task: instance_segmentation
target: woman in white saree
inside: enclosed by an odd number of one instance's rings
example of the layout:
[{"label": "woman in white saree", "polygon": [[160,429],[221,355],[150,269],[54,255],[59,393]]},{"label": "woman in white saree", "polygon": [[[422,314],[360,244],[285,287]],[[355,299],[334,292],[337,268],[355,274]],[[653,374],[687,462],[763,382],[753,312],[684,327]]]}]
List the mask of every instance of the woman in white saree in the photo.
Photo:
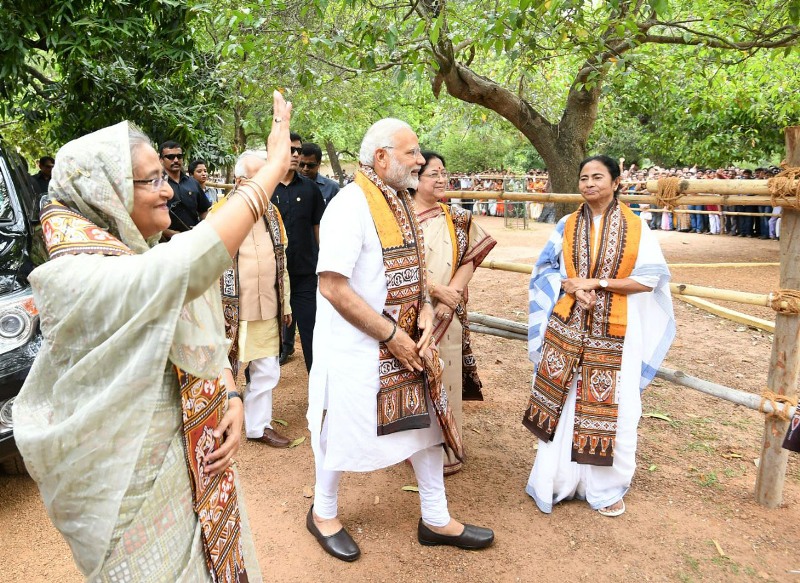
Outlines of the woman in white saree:
[{"label": "woman in white saree", "polygon": [[30,275],[45,342],[14,408],[15,436],[31,476],[37,481],[50,518],[70,545],[76,564],[89,581],[261,581],[260,574],[232,462],[239,445],[243,416],[242,400],[235,391],[230,373],[218,281],[289,164],[289,121],[291,106],[275,91],[273,128],[269,138],[270,161],[238,196],[232,196],[195,229],[158,246],[161,231],[171,223],[166,203],[173,196],[154,148],[147,137],[126,121],[67,143],[58,153],[50,188],[52,202],[41,214],[50,260]]},{"label": "woman in white saree", "polygon": [[641,391],[651,382],[675,335],[675,324],[668,284],[670,274],[658,242],[644,221],[616,199],[620,181],[619,163],[606,156],[594,156],[580,163],[579,187],[585,201],[580,208],[560,221],[538,259],[531,278],[529,301],[529,355],[535,366],[532,389],[523,424],[540,439],[535,461],[526,490],[542,512],[550,513],[556,503],[572,498],[583,499],[603,516],[620,516],[625,510],[624,499],[636,467],[637,426],[641,415]]}]

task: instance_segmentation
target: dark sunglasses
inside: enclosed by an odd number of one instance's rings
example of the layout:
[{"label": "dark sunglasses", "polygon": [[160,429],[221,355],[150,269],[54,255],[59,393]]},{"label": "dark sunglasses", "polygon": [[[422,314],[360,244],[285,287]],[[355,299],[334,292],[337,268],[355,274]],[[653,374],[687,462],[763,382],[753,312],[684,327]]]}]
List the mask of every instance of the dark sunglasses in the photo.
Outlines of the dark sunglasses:
[{"label": "dark sunglasses", "polygon": [[296,147],[292,146],[291,149],[291,153],[294,154],[300,154],[302,150],[302,147]]},{"label": "dark sunglasses", "polygon": [[299,162],[298,166],[300,167],[298,168],[307,168],[312,169],[320,165],[318,164],[320,163],[310,162]]},{"label": "dark sunglasses", "polygon": [[184,156],[184,154],[166,154],[161,156],[163,157],[161,158],[165,158],[171,161],[173,161],[176,159],[183,160]]}]

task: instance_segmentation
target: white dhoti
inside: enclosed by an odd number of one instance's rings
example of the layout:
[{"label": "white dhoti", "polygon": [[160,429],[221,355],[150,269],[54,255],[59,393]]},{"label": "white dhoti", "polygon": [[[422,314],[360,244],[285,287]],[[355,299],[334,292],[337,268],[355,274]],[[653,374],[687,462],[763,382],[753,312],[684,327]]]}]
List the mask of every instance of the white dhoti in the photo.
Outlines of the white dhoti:
[{"label": "white dhoti", "polygon": [[641,401],[638,383],[622,383],[619,392],[618,424],[614,452],[613,466],[598,466],[576,463],[571,460],[578,373],[573,380],[552,442],[539,440],[536,458],[526,489],[542,512],[550,513],[554,504],[564,500],[575,499],[586,500],[594,510],[612,505],[623,497],[629,488],[636,466],[637,428],[641,413]]}]

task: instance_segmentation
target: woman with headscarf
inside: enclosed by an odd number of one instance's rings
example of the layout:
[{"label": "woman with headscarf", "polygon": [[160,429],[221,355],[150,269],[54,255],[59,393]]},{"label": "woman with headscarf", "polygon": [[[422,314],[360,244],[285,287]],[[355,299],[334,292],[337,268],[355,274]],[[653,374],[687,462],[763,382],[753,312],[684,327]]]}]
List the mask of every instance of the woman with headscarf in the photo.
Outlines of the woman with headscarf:
[{"label": "woman with headscarf", "polygon": [[535,366],[532,391],[522,423],[540,439],[535,461],[526,490],[542,512],[550,513],[554,504],[566,499],[581,498],[605,516],[615,517],[625,512],[624,498],[634,473],[638,423],[641,416],[641,390],[650,384],[676,333],[669,287],[669,271],[657,241],[645,222],[617,199],[620,180],[619,163],[608,156],[594,156],[583,161],[579,168],[579,189],[585,201],[577,211],[563,218],[538,258],[530,283],[529,356]]},{"label": "woman with headscarf", "polygon": [[[425,243],[425,264],[429,289],[436,316],[433,336],[444,362],[443,382],[459,431],[462,436],[462,400],[482,400],[482,384],[478,376],[476,362],[470,346],[470,338],[466,307],[468,296],[467,286],[477,267],[496,244],[495,240],[472,220],[472,213],[456,206],[449,207],[440,201],[444,198],[447,181],[444,158],[435,152],[421,152],[426,162],[419,172],[419,184],[414,197],[415,213],[422,229]],[[445,475],[456,473],[463,467],[451,449],[446,448],[444,471]]]},{"label": "woman with headscarf", "polygon": [[227,365],[227,346],[218,280],[267,204],[269,195],[289,166],[289,118],[292,107],[275,91],[269,164],[195,229],[156,246],[161,232],[171,224],[166,202],[173,196],[150,139],[126,121],[67,143],[57,155],[50,192],[53,199],[41,215],[50,260],[30,275],[45,341],[14,407],[15,437],[31,476],[37,481],[50,518],[69,543],[77,565],[90,581],[239,582],[262,580],[232,463],[241,435],[243,407]]}]

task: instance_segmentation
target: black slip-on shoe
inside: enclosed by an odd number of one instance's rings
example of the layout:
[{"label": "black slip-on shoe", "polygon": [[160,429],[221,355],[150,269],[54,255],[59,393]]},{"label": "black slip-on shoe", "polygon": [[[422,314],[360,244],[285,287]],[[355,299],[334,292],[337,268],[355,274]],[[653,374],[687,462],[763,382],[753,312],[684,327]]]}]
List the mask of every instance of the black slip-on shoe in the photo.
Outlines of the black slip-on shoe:
[{"label": "black slip-on shoe", "polygon": [[444,545],[455,546],[462,549],[471,550],[476,550],[485,548],[491,545],[494,540],[494,532],[490,529],[468,524],[464,524],[464,531],[459,535],[444,535],[436,533],[426,526],[421,518],[418,525],[418,541],[423,545],[429,546]]},{"label": "black slip-on shoe", "polygon": [[321,533],[314,522],[313,515],[313,503],[307,515],[306,525],[308,530],[316,539],[324,550],[332,556],[343,561],[350,562],[357,560],[360,556],[360,549],[344,527],[335,534],[326,536]]}]

